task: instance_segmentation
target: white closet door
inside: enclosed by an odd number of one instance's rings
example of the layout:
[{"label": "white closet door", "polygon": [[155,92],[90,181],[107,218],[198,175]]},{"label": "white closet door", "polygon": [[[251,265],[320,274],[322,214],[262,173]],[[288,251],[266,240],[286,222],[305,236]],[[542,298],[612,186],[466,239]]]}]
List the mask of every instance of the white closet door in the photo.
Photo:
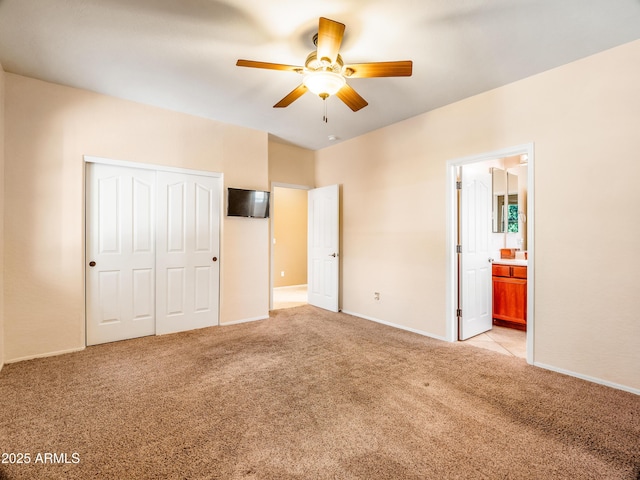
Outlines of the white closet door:
[{"label": "white closet door", "polygon": [[155,171],[100,164],[88,164],[86,181],[87,195],[86,281],[87,345],[91,345],[155,334],[155,232],[154,227]]},{"label": "white closet door", "polygon": [[219,264],[220,178],[168,172],[157,172],[158,199],[157,212],[157,261],[156,266],[157,302],[156,332],[163,334],[218,325],[219,299]]}]

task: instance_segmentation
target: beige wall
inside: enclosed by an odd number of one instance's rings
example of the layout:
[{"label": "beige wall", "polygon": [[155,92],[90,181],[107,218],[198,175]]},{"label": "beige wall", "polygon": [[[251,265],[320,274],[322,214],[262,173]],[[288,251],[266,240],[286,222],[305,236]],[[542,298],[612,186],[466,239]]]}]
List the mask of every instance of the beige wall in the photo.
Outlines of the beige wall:
[{"label": "beige wall", "polygon": [[274,217],[273,222],[273,238],[275,242],[273,249],[274,287],[300,285],[307,284],[307,190],[277,187],[272,190],[274,201],[273,206]]},{"label": "beige wall", "polygon": [[[221,281],[221,324],[267,318],[269,309],[269,219],[233,217],[225,217],[223,224],[223,243]],[[225,177],[225,187],[265,190],[269,190],[268,149],[268,137],[266,133],[225,125],[223,157],[224,159],[223,170]],[[225,216],[226,214],[226,189],[225,191]]]},{"label": "beige wall", "polygon": [[0,369],[2,369],[4,362],[4,188],[5,144],[4,137],[5,127],[4,116],[5,94],[5,74],[2,66],[0,63]]},{"label": "beige wall", "polygon": [[280,143],[273,141],[269,141],[269,174],[270,182],[275,182],[287,184],[311,187],[315,186],[314,168],[315,156],[315,152],[298,147]]},{"label": "beige wall", "polygon": [[[317,152],[316,185],[343,184],[342,309],[444,338],[445,332],[446,222],[445,199],[447,161],[531,142],[535,143],[535,321],[534,360],[537,364],[632,389],[640,389],[640,350],[637,346],[640,335],[639,256],[635,254],[640,223],[633,211],[640,203],[640,190],[635,185],[640,175],[638,126],[640,122],[640,40],[448,106]],[[373,291],[381,292],[380,302],[373,301]]]},{"label": "beige wall", "polygon": [[[266,133],[220,123],[6,73],[5,206],[5,275],[12,280],[5,283],[5,361],[80,349],[84,346],[84,224],[83,154],[129,161],[224,173],[225,186],[268,189],[268,138]],[[221,245],[221,323],[267,317],[269,305],[268,246],[269,230],[267,220],[223,218]]]}]

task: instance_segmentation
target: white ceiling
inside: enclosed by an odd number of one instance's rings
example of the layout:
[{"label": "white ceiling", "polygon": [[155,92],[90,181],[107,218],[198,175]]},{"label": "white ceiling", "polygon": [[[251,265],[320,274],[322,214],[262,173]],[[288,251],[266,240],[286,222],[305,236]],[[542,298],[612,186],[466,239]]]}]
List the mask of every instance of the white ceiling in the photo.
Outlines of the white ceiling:
[{"label": "white ceiling", "polygon": [[[640,38],[640,0],[257,0],[0,0],[0,61],[6,71],[269,132],[277,140],[315,150],[627,42]],[[340,53],[346,63],[413,60],[413,77],[353,79],[348,81],[370,104],[355,113],[334,97],[327,99],[329,123],[322,123],[323,101],[309,92],[284,110],[271,107],[302,81],[297,73],[234,66],[238,58],[302,66],[314,47],[312,41],[320,15],[347,24]]]}]

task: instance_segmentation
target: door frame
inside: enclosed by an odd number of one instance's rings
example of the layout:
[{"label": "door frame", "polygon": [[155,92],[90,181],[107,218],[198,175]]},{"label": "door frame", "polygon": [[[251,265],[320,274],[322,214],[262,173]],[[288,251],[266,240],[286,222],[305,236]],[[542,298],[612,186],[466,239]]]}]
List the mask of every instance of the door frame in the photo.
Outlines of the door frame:
[{"label": "door frame", "polygon": [[225,191],[224,184],[224,174],[219,172],[205,171],[180,167],[174,167],[145,163],[127,161],[88,155],[83,155],[83,198],[84,198],[82,215],[83,237],[83,299],[84,303],[83,316],[83,334],[85,349],[87,345],[87,280],[86,276],[87,254],[87,197],[88,193],[86,186],[88,165],[93,163],[123,167],[175,173],[189,174],[194,175],[212,177],[219,179],[220,184],[219,201],[220,208],[219,215],[219,243],[220,253],[218,304],[218,325],[220,321],[220,314],[222,310],[222,284],[224,260],[223,228],[224,210],[224,195]]},{"label": "door frame", "polygon": [[532,142],[502,149],[455,159],[447,161],[446,184],[446,256],[447,261],[446,274],[446,339],[450,342],[458,342],[458,323],[456,313],[458,306],[458,293],[459,277],[458,273],[456,245],[458,236],[458,217],[456,184],[457,178],[457,167],[496,159],[524,154],[528,156],[527,175],[527,253],[528,257],[527,280],[527,298],[526,359],[529,364],[534,364],[534,333],[535,293],[534,288],[535,282],[534,223],[534,144]]},{"label": "door frame", "polygon": [[[275,283],[274,249],[273,247],[275,239],[274,223],[275,221],[276,211],[275,207],[276,203],[275,187],[302,190],[310,190],[314,188],[313,186],[275,182],[271,182],[271,193],[272,197],[271,202],[270,229],[270,249],[269,247],[270,259],[269,304],[269,311],[273,310],[274,285]],[[307,256],[308,254],[308,247],[304,246],[307,248]]]}]

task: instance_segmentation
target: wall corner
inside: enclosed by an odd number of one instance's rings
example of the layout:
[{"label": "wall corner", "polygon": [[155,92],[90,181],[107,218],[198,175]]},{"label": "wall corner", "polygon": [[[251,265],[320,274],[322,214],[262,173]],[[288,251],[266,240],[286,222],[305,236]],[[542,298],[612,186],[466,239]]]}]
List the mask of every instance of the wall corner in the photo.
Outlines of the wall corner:
[{"label": "wall corner", "polygon": [[5,73],[0,63],[0,371],[4,364],[4,340],[5,336],[4,331],[4,180],[5,158],[5,118],[4,114],[5,96]]}]

